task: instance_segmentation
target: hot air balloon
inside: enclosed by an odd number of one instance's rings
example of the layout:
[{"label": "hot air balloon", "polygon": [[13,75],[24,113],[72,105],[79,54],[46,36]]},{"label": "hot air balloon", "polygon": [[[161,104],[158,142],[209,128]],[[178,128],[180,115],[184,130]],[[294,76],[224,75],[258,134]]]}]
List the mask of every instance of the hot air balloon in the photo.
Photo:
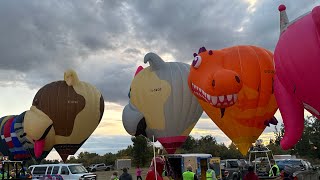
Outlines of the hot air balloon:
[{"label": "hot air balloon", "polygon": [[281,34],[275,49],[274,61],[275,61],[276,74],[274,84],[275,92],[275,96],[283,119],[285,131],[284,137],[281,141],[281,147],[286,150],[294,146],[301,138],[304,127],[304,108],[317,117],[320,118],[320,96],[319,92],[320,88],[319,70],[320,64],[320,6],[316,7],[311,11],[289,23],[287,15],[285,11],[286,7],[283,5],[279,5],[280,17],[280,24]]},{"label": "hot air balloon", "polygon": [[[67,159],[68,155],[73,155],[93,132],[98,125],[102,117],[104,110],[104,101],[100,92],[93,86],[88,83],[80,81],[76,73],[72,70],[69,70],[64,73],[64,81],[57,81],[46,85],[39,90],[34,97],[31,109],[18,116],[8,116],[1,119],[1,132],[2,142],[0,150],[8,154],[9,150],[12,158],[16,159],[17,155],[12,151],[20,148],[25,151],[19,153],[29,157],[34,156],[38,159],[44,158],[54,147],[64,161]],[[35,152],[30,152],[31,149]]]},{"label": "hot air balloon", "polygon": [[199,119],[203,111],[199,104],[188,88],[187,78],[188,76],[190,66],[187,64],[179,62],[164,62],[156,53],[147,53],[144,58],[144,63],[149,62],[150,66],[144,69],[139,67],[131,84],[131,89],[129,94],[130,100],[129,104],[124,107],[122,118],[124,127],[128,133],[134,136],[143,135],[149,138],[153,137],[161,143],[168,153],[174,153],[177,148],[181,146]]},{"label": "hot air balloon", "polygon": [[[14,160],[27,160],[35,157],[34,153],[34,147],[32,143],[28,140],[26,139],[25,134],[23,128],[23,124],[25,113],[26,112],[24,112],[19,115],[15,115],[7,116],[0,118],[0,132],[1,136],[0,145],[0,153],[4,155],[9,157],[9,159]],[[40,160],[46,157],[49,153],[49,151],[44,151],[42,155],[38,159]]]},{"label": "hot air balloon", "polygon": [[188,81],[189,87],[197,98],[203,109],[214,122],[235,144],[244,156],[250,147],[258,138],[268,124],[277,124],[277,120],[273,116],[277,109],[277,105],[273,93],[273,83],[274,71],[273,56],[271,52],[263,48],[252,46],[235,46],[219,50],[211,50],[207,51],[204,47],[200,48],[198,54],[194,52],[194,58],[191,68]]}]

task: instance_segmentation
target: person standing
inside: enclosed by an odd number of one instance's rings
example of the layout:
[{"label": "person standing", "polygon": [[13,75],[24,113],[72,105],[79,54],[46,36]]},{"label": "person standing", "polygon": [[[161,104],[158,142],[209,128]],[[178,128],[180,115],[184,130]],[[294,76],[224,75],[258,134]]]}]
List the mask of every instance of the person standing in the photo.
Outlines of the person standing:
[{"label": "person standing", "polygon": [[123,172],[119,179],[120,180],[132,180],[132,176],[127,172],[127,168],[123,168]]},{"label": "person standing", "polygon": [[186,171],[182,174],[183,178],[183,180],[197,180],[198,179],[195,173],[193,172],[192,171],[192,166],[190,165],[187,166],[187,171]]},{"label": "person standing", "polygon": [[140,167],[139,168],[139,164],[138,166],[137,164],[136,173],[137,180],[140,180],[138,179],[142,180],[141,173],[142,171]]},{"label": "person standing", "polygon": [[110,179],[111,180],[119,180],[118,176],[118,172],[116,171],[114,171]]},{"label": "person standing", "polygon": [[214,168],[213,169],[213,164],[209,163],[209,167],[207,171],[206,172],[206,180],[217,180],[215,171],[213,170]]},{"label": "person standing", "polygon": [[280,176],[280,169],[279,168],[273,159],[272,158],[271,163],[272,166],[269,172],[269,177]]},{"label": "person standing", "polygon": [[244,180],[259,180],[259,179],[255,172],[254,173],[254,169],[253,166],[249,166],[248,169],[248,173],[245,175]]}]

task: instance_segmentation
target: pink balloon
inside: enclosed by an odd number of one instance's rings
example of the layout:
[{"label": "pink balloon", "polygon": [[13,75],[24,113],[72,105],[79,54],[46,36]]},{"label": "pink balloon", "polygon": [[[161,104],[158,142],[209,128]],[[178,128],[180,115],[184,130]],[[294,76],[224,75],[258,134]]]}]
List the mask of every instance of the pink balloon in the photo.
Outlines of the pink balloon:
[{"label": "pink balloon", "polygon": [[308,13],[294,22],[289,24],[285,11],[285,6],[281,6],[279,9],[281,17],[280,19],[282,32],[278,41],[274,54],[276,73],[274,84],[275,95],[285,126],[285,133],[283,138],[281,141],[281,147],[286,150],[292,148],[301,138],[304,127],[304,108],[320,119],[320,38],[320,6],[313,8],[312,12]]}]

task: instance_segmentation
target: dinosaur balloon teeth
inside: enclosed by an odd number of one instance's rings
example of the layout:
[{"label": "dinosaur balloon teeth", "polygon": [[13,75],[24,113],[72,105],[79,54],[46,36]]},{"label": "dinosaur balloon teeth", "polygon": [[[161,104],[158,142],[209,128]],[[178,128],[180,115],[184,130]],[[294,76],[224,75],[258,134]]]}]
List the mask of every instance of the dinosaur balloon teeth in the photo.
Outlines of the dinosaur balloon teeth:
[{"label": "dinosaur balloon teeth", "polygon": [[218,96],[212,96],[207,93],[199,87],[192,83],[192,89],[193,93],[199,97],[203,100],[215,107],[222,108],[228,107],[234,105],[237,100],[237,94],[233,94]]}]

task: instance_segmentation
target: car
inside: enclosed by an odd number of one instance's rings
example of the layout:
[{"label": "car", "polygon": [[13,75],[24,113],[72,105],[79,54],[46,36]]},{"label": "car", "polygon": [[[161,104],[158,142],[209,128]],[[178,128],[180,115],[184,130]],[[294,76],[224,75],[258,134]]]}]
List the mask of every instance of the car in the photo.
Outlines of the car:
[{"label": "car", "polygon": [[103,170],[105,171],[109,171],[113,169],[113,166],[112,165],[108,165],[108,166],[103,163],[99,163],[101,164],[93,164],[88,167],[88,170],[91,172],[99,171]]},{"label": "car", "polygon": [[302,171],[307,170],[312,170],[313,168],[310,162],[306,160],[302,159],[278,159],[277,161],[276,159],[276,164],[277,164],[280,170],[284,170],[285,166],[290,166],[290,167],[298,169]]},{"label": "car", "polygon": [[80,164],[66,164],[60,163],[62,164],[51,164],[31,165],[29,168],[30,171],[33,179],[38,179],[47,177],[51,176],[61,177],[65,180],[96,180],[97,176],[96,175],[92,173],[88,173],[86,169]]},{"label": "car", "polygon": [[222,160],[220,161],[221,169],[222,179],[225,180],[239,180],[242,176],[241,171],[242,167],[241,166],[244,162],[239,161],[241,160],[235,159],[225,159],[227,160]]}]

